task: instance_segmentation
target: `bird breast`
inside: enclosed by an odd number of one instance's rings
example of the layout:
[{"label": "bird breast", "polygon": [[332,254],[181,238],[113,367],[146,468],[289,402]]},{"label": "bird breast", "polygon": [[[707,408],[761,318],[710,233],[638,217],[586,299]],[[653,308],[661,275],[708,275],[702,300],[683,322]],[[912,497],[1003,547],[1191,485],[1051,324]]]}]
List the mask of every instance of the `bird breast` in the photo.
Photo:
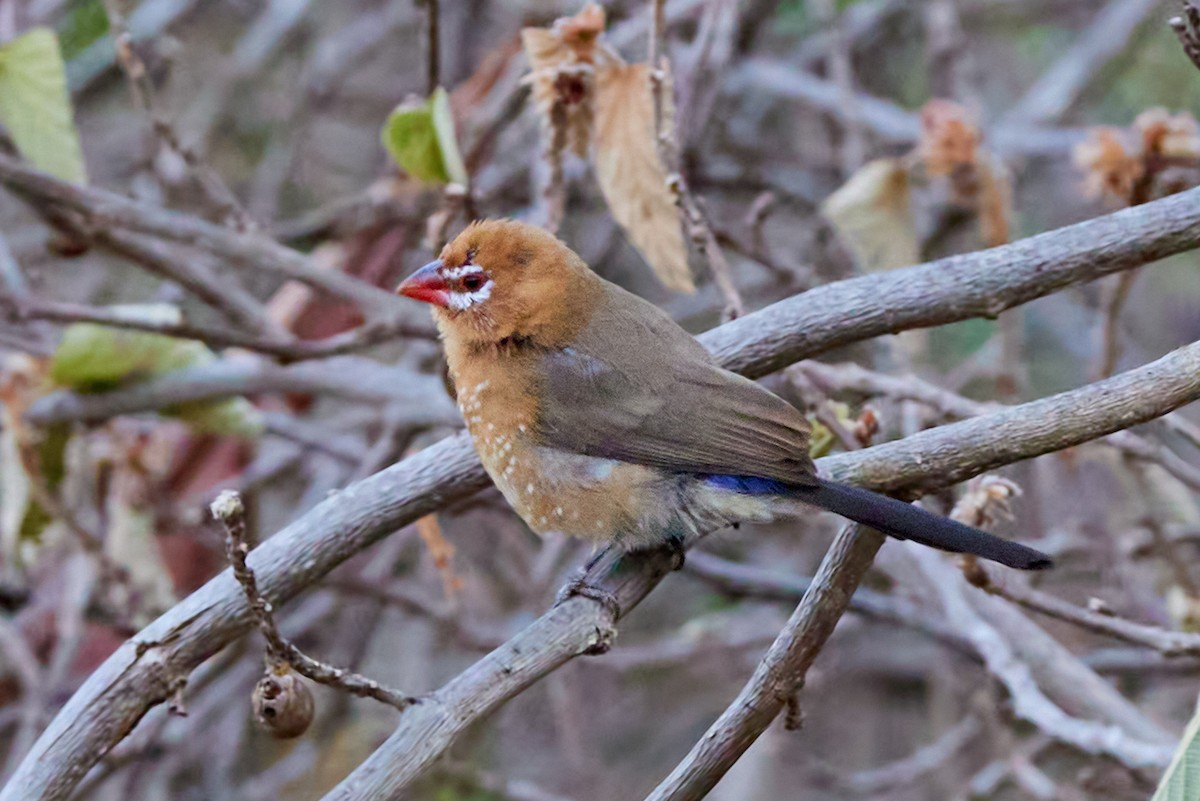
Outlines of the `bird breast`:
[{"label": "bird breast", "polygon": [[678,479],[655,469],[615,460],[584,455],[538,444],[535,434],[536,408],[523,393],[513,391],[510,382],[485,378],[465,381],[456,376],[459,408],[484,467],[513,509],[539,534],[557,531],[567,535],[596,540],[620,539],[634,545],[659,543],[680,509]]}]

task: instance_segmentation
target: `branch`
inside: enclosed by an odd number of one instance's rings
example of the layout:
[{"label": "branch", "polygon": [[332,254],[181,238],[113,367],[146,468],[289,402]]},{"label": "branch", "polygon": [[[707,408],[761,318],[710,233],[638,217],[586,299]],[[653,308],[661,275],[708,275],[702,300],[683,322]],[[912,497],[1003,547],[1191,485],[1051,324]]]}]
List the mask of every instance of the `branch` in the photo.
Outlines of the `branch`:
[{"label": "branch", "polygon": [[1193,0],[1182,0],[1183,15],[1169,19],[1169,23],[1179,39],[1187,56],[1198,69],[1200,69],[1200,9]]},{"label": "branch", "polygon": [[1084,91],[1103,71],[1104,66],[1125,51],[1129,42],[1150,13],[1159,7],[1158,0],[1112,0],[1093,20],[1070,48],[1048,69],[1043,72],[1035,83],[1004,117],[1005,122],[1045,122],[1056,121],[1065,115]]},{"label": "branch", "polygon": [[192,246],[236,263],[302,282],[357,303],[362,308],[387,318],[403,308],[403,302],[390,293],[336,271],[321,269],[303,255],[257,232],[237,232],[196,217],[125,197],[102,189],[81,186],[58,180],[9,156],[0,154],[0,182],[35,207],[49,207],[82,215],[86,228],[104,229],[121,228]]},{"label": "branch", "polygon": [[1166,767],[1174,750],[1170,742],[1161,736],[1152,738],[1145,732],[1131,731],[1114,723],[1103,723],[1069,715],[1042,690],[1034,670],[1002,632],[999,622],[1003,618],[989,617],[986,606],[975,606],[968,598],[969,591],[964,582],[951,579],[950,566],[914,549],[908,554],[916,560],[928,586],[939,598],[942,615],[973,642],[988,669],[1007,688],[1015,716],[1036,726],[1044,733],[1085,753],[1110,756],[1133,770]]},{"label": "branch", "polygon": [[670,799],[699,799],[707,794],[784,708],[803,684],[805,675],[849,604],[850,599],[884,541],[884,535],[853,523],[842,530],[827,553],[802,600],[742,691],[669,776],[647,796],[647,801],[666,801]]},{"label": "branch", "polygon": [[1157,650],[1165,656],[1200,656],[1200,634],[1168,630],[1138,623],[1081,607],[1034,588],[1021,581],[1002,575],[989,565],[977,563],[969,577],[972,583],[989,593],[1006,599],[1026,608],[1100,634]]},{"label": "branch", "polygon": [[[822,287],[717,328],[700,338],[726,367],[758,376],[820,350],[911,326],[934,325],[997,311],[1071,285],[1194,247],[1200,239],[1200,190],[1195,190],[993,250]],[[1075,392],[822,462],[822,467],[836,478],[887,491],[914,484],[944,484],[1000,464],[1076,444],[1160,414],[1200,396],[1200,355],[1194,345],[1154,363]],[[94,763],[152,706],[163,701],[170,678],[187,673],[214,651],[244,633],[251,621],[236,583],[227,572],[193,594],[126,643],[93,674],[47,728],[0,798],[62,799]],[[249,556],[266,598],[277,606],[301,592],[338,564],[407,523],[485,487],[488,481],[465,435],[447,439],[330,497],[259,547]],[[600,618],[593,604],[572,601],[548,614],[514,643],[527,647],[554,633],[552,654],[523,651],[512,674],[499,670],[512,664],[487,658],[473,680],[484,681],[486,695],[475,710],[468,718],[476,719],[569,657],[593,636]],[[436,703],[423,703],[403,716],[433,716],[422,725],[454,724],[438,728],[437,739],[415,748],[402,772],[389,767],[374,778],[391,786],[420,771],[471,721]],[[624,603],[650,589],[649,564],[642,563],[641,584],[626,590]]]},{"label": "branch", "polygon": [[101,393],[89,393],[60,390],[41,397],[31,404],[23,419],[40,426],[69,421],[95,423],[120,415],[159,410],[185,403],[216,400],[241,395],[274,392],[330,394],[367,403],[399,402],[405,404],[406,421],[416,426],[457,425],[461,420],[437,377],[416,373],[405,368],[385,365],[363,358],[344,356],[334,359],[283,366],[264,361],[225,359],[194,367],[178,370],[127,388]]},{"label": "branch", "polygon": [[1194,189],[1168,198],[1028,238],[1009,245],[942,259],[914,267],[831,283],[774,304],[704,334],[701,339],[725,366],[753,377],[769,374],[810,355],[861,340],[909,329],[940,325],[973,317],[995,317],[1005,310],[1072,285],[1145,264],[1200,245],[1200,189]]},{"label": "branch", "polygon": [[[785,99],[801,102],[836,116],[843,115],[841,91],[835,83],[781,62],[755,58],[746,60],[725,82],[726,95],[750,94],[757,96],[772,94]],[[1084,131],[1014,123],[1000,124],[986,131],[987,140],[1004,156],[1043,156],[1062,158],[1076,144],[1084,139]],[[921,130],[918,116],[887,100],[861,93],[856,96],[856,111],[862,124],[879,137],[897,143],[915,143]]]},{"label": "branch", "polygon": [[353,330],[314,341],[283,340],[245,334],[229,328],[185,322],[177,323],[139,319],[112,309],[65,302],[40,300],[32,297],[18,297],[0,289],[0,309],[6,309],[15,321],[44,320],[62,323],[89,322],[119,328],[143,331],[181,338],[199,340],[214,348],[237,347],[278,357],[288,362],[334,356],[365,348],[381,342],[402,338],[436,339],[436,334],[431,328],[398,320],[379,324],[368,324]]},{"label": "branch", "polygon": [[274,619],[272,605],[261,597],[254,571],[247,565],[246,558],[250,550],[246,537],[245,509],[239,493],[226,489],[211,505],[212,514],[225,528],[227,540],[227,555],[235,578],[241,586],[248,606],[260,630],[267,642],[267,659],[271,673],[285,666],[316,682],[341,689],[351,694],[376,700],[402,711],[415,702],[414,698],[381,685],[377,682],[351,671],[330,666],[308,656],[281,634]]},{"label": "branch", "polygon": [[[683,571],[700,579],[718,592],[731,597],[798,603],[811,585],[811,580],[788,572],[769,570],[731,562],[702,551],[688,554]],[[847,609],[871,620],[903,626],[926,635],[951,648],[970,656],[975,655],[968,643],[956,632],[929,615],[908,600],[865,588],[858,588],[851,598]]]}]

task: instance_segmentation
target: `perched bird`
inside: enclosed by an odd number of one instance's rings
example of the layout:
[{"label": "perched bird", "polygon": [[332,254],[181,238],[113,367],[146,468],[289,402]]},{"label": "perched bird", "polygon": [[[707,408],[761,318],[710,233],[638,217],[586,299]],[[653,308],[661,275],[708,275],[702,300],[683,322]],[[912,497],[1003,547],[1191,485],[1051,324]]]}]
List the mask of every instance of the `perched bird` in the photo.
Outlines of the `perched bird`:
[{"label": "perched bird", "polygon": [[567,246],[543,229],[512,221],[485,221],[472,224],[443,249],[439,257],[399,285],[398,293],[433,305],[460,411],[485,468],[512,507],[536,533],[556,532],[614,543],[627,550],[673,545],[678,549],[692,535],[726,525],[800,515],[810,506],[820,507],[893,536],[950,551],[971,553],[1018,569],[1040,569],[1051,565],[1048,556],[898,500],[819,477],[809,456],[809,423],[797,409],[755,382],[721,368],[703,346],[654,305],[599,277]]}]

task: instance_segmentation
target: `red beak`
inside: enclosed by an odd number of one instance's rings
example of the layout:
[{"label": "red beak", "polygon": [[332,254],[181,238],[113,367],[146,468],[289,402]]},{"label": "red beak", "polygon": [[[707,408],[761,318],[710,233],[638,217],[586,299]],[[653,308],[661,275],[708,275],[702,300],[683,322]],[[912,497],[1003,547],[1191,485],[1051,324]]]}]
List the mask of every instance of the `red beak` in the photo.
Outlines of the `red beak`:
[{"label": "red beak", "polygon": [[441,260],[437,260],[424,266],[406,279],[397,287],[396,292],[401,295],[442,307],[446,307],[449,302],[449,287],[438,271],[443,267]]}]

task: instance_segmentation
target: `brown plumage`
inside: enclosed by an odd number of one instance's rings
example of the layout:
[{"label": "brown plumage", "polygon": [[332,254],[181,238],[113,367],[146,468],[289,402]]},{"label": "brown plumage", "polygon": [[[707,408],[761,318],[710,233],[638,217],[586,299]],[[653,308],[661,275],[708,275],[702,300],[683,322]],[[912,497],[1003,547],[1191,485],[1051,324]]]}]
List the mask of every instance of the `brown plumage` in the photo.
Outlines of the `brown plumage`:
[{"label": "brown plumage", "polygon": [[742,521],[763,521],[804,509],[796,501],[822,506],[895,535],[952,550],[964,550],[1019,567],[1046,566],[1044,555],[886,497],[819,479],[808,456],[809,425],[800,412],[756,383],[721,368],[696,340],[653,305],[600,278],[568,247],[543,230],[507,220],[473,223],[442,251],[440,258],[405,281],[397,291],[432,304],[464,419],[487,471],[515,509],[533,529],[614,540],[632,548],[682,540],[702,529]]}]

